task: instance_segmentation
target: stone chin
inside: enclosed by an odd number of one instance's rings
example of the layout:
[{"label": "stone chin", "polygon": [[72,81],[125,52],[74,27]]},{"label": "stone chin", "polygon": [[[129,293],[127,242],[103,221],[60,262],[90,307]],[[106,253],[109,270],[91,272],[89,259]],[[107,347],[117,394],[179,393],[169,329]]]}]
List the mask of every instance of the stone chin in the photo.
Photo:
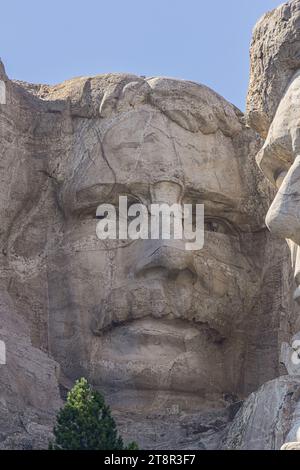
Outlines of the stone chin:
[{"label": "stone chin", "polygon": [[[215,331],[210,329],[207,325],[197,325],[181,320],[154,319],[149,317],[121,325],[104,334],[94,350],[91,372],[91,376],[94,382],[106,388],[116,389],[120,392],[126,390],[146,397],[157,391],[175,397],[180,393],[191,395],[196,394],[199,401],[221,400],[226,390],[224,386],[225,375],[223,365],[223,360],[226,353],[226,344]],[[138,406],[146,406],[142,401]]]},{"label": "stone chin", "polygon": [[[114,289],[103,303],[101,309],[95,312],[91,327],[93,335],[89,368],[91,380],[101,388],[109,389],[110,395],[116,389],[118,394],[131,393],[139,397],[134,403],[134,407],[154,406],[153,401],[158,393],[172,404],[177,403],[180,395],[181,407],[188,410],[191,398],[198,408],[213,402],[214,406],[223,404],[225,396],[237,390],[243,353],[243,340],[238,334],[232,334],[235,329],[233,325],[238,323],[242,307],[224,304],[224,298],[211,300],[208,292],[198,285],[191,287],[193,275],[188,271],[179,274],[179,280],[166,280],[158,279],[159,272],[150,274],[157,278],[142,282],[135,282],[119,289]],[[164,407],[164,400],[162,402],[156,408]]]}]

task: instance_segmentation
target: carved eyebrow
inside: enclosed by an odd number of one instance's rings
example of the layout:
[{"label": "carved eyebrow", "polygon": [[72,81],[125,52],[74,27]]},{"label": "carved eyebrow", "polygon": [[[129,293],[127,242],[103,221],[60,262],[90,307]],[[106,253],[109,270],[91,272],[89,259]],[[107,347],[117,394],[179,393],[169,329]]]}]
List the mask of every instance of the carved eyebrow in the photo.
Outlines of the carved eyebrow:
[{"label": "carved eyebrow", "polygon": [[[224,220],[233,226],[237,233],[257,232],[262,230],[262,225],[253,218],[253,213],[242,210],[243,204],[241,204],[241,200],[236,200],[224,195],[209,191],[191,191],[186,193],[184,197],[187,197],[192,194],[191,201],[187,200],[187,202],[196,203],[203,203],[205,206],[205,217],[207,218]],[[249,195],[243,199],[248,201],[251,196]]]},{"label": "carved eyebrow", "polygon": [[225,195],[214,192],[203,190],[204,191],[198,190],[189,190],[191,191],[186,191],[183,197],[185,199],[191,199],[191,202],[194,203],[198,200],[200,204],[201,203],[209,202],[216,205],[225,210],[237,211],[237,204],[236,200],[232,199]]},{"label": "carved eyebrow", "polygon": [[118,204],[118,195],[126,195],[128,198],[128,203],[139,203],[142,201],[140,199],[127,185],[118,183],[100,183],[80,190],[76,192],[75,198],[74,205],[71,209],[72,212],[79,213],[84,213],[92,209],[96,209],[99,204],[108,203],[114,204]]}]

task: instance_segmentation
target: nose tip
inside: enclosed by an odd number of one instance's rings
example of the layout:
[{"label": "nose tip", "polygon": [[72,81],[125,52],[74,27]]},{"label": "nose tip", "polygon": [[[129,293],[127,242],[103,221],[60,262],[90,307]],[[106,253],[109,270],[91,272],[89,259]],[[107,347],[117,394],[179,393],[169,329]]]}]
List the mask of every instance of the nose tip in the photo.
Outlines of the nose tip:
[{"label": "nose tip", "polygon": [[138,262],[135,267],[135,275],[141,277],[151,270],[160,268],[164,270],[169,278],[175,277],[182,271],[189,270],[195,277],[196,272],[191,252],[185,250],[185,244],[179,241],[166,241],[160,242],[160,241],[151,245]]},{"label": "nose tip", "polygon": [[271,233],[280,237],[285,238],[286,238],[286,228],[284,228],[283,222],[283,218],[284,218],[283,214],[278,211],[276,211],[271,207],[268,212],[265,221],[267,227]]},{"label": "nose tip", "polygon": [[279,200],[276,197],[269,210],[265,221],[267,226],[271,233],[272,233],[280,238],[292,240],[299,244],[300,238],[300,220],[297,216],[297,211],[295,211],[295,207],[291,207],[288,201],[283,200]]}]

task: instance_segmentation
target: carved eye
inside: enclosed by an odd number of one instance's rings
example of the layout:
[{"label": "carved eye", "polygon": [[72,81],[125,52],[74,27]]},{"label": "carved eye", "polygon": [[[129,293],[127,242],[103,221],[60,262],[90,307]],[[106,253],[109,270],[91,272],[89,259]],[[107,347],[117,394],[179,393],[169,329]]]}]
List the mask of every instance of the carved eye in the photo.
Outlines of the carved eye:
[{"label": "carved eye", "polygon": [[205,229],[205,231],[223,234],[227,234],[234,235],[235,233],[234,229],[232,228],[230,224],[225,221],[217,219],[212,219],[208,218],[210,219],[205,219],[204,225]]},{"label": "carved eye", "polygon": [[[129,222],[135,219],[134,215],[133,217],[128,215],[129,208],[135,204],[140,203],[141,203],[140,200],[135,197],[131,195],[126,195],[127,199],[127,207],[124,212],[120,212],[119,209],[119,203],[115,201],[110,204],[114,208],[115,212],[114,213],[117,221],[127,220]],[[93,214],[95,219],[102,220],[109,219],[111,216],[112,212],[108,211],[97,215],[97,211]]]}]

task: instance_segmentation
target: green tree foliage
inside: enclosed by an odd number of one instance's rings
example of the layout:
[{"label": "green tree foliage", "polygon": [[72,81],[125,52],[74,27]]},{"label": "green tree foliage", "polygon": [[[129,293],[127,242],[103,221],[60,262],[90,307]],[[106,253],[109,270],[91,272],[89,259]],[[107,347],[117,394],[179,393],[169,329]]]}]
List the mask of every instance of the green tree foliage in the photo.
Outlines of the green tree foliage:
[{"label": "green tree foliage", "polygon": [[124,446],[122,438],[118,434],[115,421],[111,415],[110,407],[105,404],[104,397],[98,392],[92,389],[86,379],[82,378],[76,382],[73,388],[68,394],[66,405],[58,412],[57,423],[53,430],[54,434],[55,440],[49,444],[49,448],[55,450],[138,450],[137,444],[133,442],[126,447]]}]

